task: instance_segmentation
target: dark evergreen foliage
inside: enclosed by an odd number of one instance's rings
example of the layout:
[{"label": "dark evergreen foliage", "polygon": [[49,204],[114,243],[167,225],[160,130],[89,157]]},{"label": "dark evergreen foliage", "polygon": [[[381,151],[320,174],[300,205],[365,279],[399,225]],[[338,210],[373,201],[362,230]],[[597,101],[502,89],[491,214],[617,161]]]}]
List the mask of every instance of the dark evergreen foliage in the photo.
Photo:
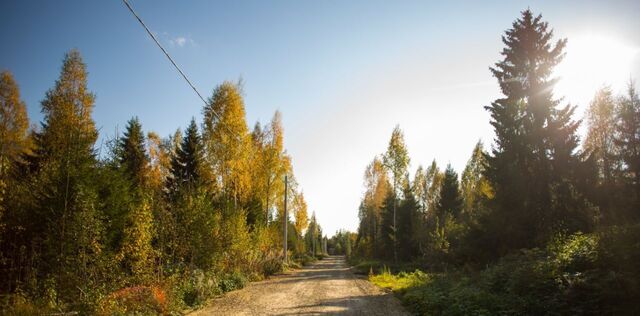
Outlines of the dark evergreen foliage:
[{"label": "dark evergreen foliage", "polygon": [[176,152],[171,161],[171,173],[170,180],[168,185],[170,192],[174,193],[178,192],[181,188],[191,188],[200,183],[201,179],[202,166],[203,162],[202,143],[195,120],[193,118],[185,131],[185,135],[182,140],[182,142]]},{"label": "dark evergreen foliage", "polygon": [[513,249],[533,247],[546,241],[554,230],[589,230],[593,215],[576,187],[576,171],[579,167],[580,161],[574,152],[579,142],[576,132],[579,122],[572,121],[573,107],[567,106],[558,109],[559,101],[553,98],[553,87],[557,80],[550,77],[554,68],[564,57],[565,38],[552,43],[553,32],[540,16],[535,16],[527,9],[502,38],[505,46],[502,52],[503,59],[490,69],[498,81],[504,96],[485,108],[490,112],[495,133],[495,145],[489,158],[486,174],[495,191],[490,218],[485,219],[491,233],[495,238],[491,244],[497,247],[498,253],[503,254]]},{"label": "dark evergreen foliage", "polygon": [[118,145],[119,147],[117,153],[119,157],[119,162],[125,170],[126,173],[136,186],[144,186],[145,182],[145,172],[148,167],[149,159],[145,147],[145,137],[140,123],[138,118],[134,117],[128,121],[125,132],[122,138],[120,138]]}]

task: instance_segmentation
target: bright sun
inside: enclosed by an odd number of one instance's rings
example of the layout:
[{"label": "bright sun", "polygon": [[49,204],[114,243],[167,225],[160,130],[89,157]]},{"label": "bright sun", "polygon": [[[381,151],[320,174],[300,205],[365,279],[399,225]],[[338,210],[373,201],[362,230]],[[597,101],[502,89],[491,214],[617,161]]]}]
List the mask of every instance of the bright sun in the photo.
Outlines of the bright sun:
[{"label": "bright sun", "polygon": [[576,38],[570,37],[567,44],[565,60],[556,67],[555,75],[561,79],[555,88],[555,96],[564,97],[566,101],[585,109],[596,91],[604,85],[610,85],[614,92],[621,92],[629,81],[633,60],[640,55],[638,50],[610,37],[595,35],[590,35]]}]

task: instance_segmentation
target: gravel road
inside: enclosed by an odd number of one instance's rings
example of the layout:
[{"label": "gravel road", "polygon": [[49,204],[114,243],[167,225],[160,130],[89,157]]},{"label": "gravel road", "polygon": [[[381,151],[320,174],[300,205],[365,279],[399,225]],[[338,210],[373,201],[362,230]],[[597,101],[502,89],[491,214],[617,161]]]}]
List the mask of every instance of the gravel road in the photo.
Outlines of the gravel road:
[{"label": "gravel road", "polygon": [[242,290],[231,292],[210,302],[208,306],[190,315],[320,315],[324,314],[333,315],[408,315],[399,302],[392,294],[386,293],[363,278],[354,275],[345,262],[343,257],[331,256],[310,266],[281,275],[272,277],[268,280],[252,283]]}]

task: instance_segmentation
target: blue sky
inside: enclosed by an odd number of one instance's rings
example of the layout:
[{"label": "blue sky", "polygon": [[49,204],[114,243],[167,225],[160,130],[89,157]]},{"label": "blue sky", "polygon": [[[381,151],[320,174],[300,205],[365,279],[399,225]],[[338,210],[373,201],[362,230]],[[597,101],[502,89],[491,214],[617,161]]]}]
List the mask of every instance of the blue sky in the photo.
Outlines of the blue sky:
[{"label": "blue sky", "polygon": [[[640,34],[640,1],[468,1],[227,1],[154,1],[130,0],[133,6],[206,98],[215,86],[225,80],[244,80],[247,120],[251,128],[256,120],[267,122],[277,109],[283,113],[286,146],[293,157],[295,173],[312,211],[316,211],[325,231],[331,234],[338,228],[356,229],[358,204],[362,191],[362,172],[373,156],[384,151],[392,129],[398,123],[404,131],[412,159],[411,170],[434,159],[441,165],[451,164],[458,170],[462,169],[476,141],[480,138],[490,145],[492,137],[489,117],[482,107],[500,95],[488,68],[499,59],[500,37],[522,10],[528,7],[544,16],[559,36],[583,39],[594,33],[603,38],[612,38],[629,52],[629,59],[615,75],[626,81],[629,76],[640,77]],[[39,102],[57,78],[64,53],[73,47],[79,49],[88,66],[90,87],[97,95],[94,117],[103,137],[112,135],[136,114],[145,128],[165,136],[186,125],[193,115],[200,120],[202,104],[119,0],[106,1],[1,1],[0,6],[0,68],[14,72],[33,123],[42,119]],[[565,97],[583,110],[591,91],[580,86]],[[606,78],[617,92],[621,90],[620,78]],[[568,60],[584,53],[568,51]],[[611,60],[618,56],[604,54],[600,59]]]}]

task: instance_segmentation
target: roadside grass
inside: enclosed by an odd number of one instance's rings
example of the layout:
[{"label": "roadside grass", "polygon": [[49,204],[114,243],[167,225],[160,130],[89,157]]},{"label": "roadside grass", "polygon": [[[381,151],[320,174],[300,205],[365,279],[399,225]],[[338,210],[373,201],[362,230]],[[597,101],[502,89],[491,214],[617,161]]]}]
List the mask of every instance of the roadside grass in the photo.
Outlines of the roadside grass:
[{"label": "roadside grass", "polygon": [[419,270],[426,270],[424,265],[418,262],[403,262],[395,263],[386,261],[366,259],[359,258],[353,257],[348,258],[348,262],[353,268],[353,272],[360,275],[381,274],[386,271],[392,273],[396,273]]},{"label": "roadside grass", "polygon": [[395,274],[391,273],[389,269],[383,269],[383,273],[369,276],[370,281],[380,287],[391,290],[395,292],[403,292],[410,288],[416,287],[428,283],[430,278],[430,275],[419,270],[410,273],[402,272]]},{"label": "roadside grass", "polygon": [[[369,280],[380,287],[392,290],[400,299],[410,312],[421,315],[634,315],[640,314],[640,264],[640,225],[626,227],[617,227],[594,234],[577,234],[556,238],[544,249],[527,249],[505,257],[479,271],[457,270],[434,273],[417,270],[413,272],[395,272],[383,266],[381,272],[370,273]],[[361,268],[372,268],[378,263],[362,261]]]}]

